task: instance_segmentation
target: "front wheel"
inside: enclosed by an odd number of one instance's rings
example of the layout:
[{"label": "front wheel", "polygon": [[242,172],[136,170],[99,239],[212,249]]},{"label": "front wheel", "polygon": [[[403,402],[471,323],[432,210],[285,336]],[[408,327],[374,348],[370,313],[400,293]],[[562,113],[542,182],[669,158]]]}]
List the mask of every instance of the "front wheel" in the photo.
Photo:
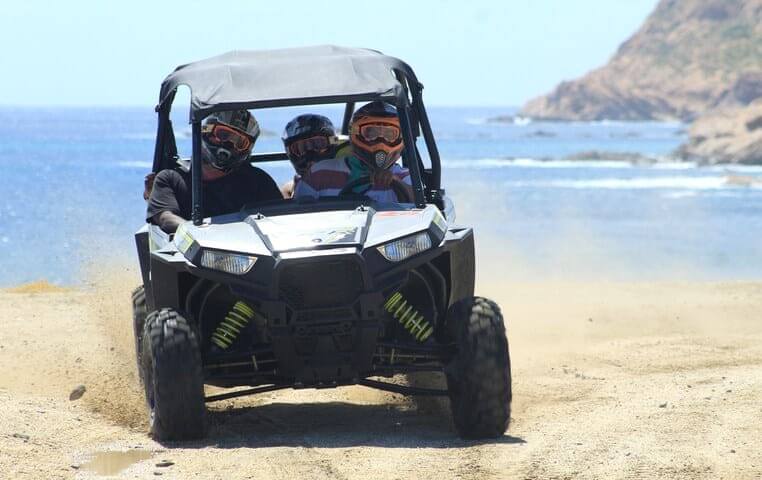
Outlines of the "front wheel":
[{"label": "front wheel", "polygon": [[147,405],[149,410],[151,435],[158,440],[189,440],[203,437],[205,428],[205,408],[201,354],[196,336],[185,318],[174,310],[166,308],[151,313],[146,319],[142,337],[141,362]]},{"label": "front wheel", "polygon": [[451,308],[448,322],[452,322],[457,343],[458,353],[446,370],[453,421],[458,432],[463,438],[491,438],[503,435],[509,426],[512,394],[509,350],[504,321],[498,305],[493,301],[479,297],[473,297],[459,302]]},{"label": "front wheel", "polygon": [[135,348],[138,374],[142,382],[141,355],[141,350],[142,336],[147,315],[147,310],[144,285],[141,285],[132,292],[133,325]]}]

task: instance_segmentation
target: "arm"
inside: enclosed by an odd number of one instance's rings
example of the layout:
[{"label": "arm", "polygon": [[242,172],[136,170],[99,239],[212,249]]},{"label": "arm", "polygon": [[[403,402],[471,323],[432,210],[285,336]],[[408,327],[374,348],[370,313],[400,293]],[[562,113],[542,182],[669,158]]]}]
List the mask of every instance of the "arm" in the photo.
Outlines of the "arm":
[{"label": "arm", "polygon": [[187,220],[169,211],[162,211],[152,217],[152,221],[159,226],[164,232],[169,233],[175,233],[177,229],[180,224]]},{"label": "arm", "polygon": [[409,174],[406,170],[396,169],[394,174],[391,169],[389,170],[376,170],[371,173],[371,181],[374,187],[380,189],[389,189],[394,181],[404,190],[406,198],[399,198],[400,194],[396,194],[399,202],[414,202],[414,194]]},{"label": "arm", "polygon": [[165,170],[156,175],[153,187],[148,202],[146,220],[159,226],[164,231],[168,233],[174,233],[179,225],[186,220],[180,215],[181,211],[178,201],[177,192],[181,187],[177,173],[170,170]]},{"label": "arm", "polygon": [[293,198],[308,197],[318,198],[320,196],[318,191],[309,184],[302,179],[296,186],[294,192]]},{"label": "arm", "polygon": [[287,182],[280,187],[281,192],[284,198],[288,199],[293,197],[294,195],[295,188],[295,184],[294,180],[292,180]]},{"label": "arm", "polygon": [[[402,186],[404,189],[407,196],[407,201],[411,203],[415,203],[414,197],[415,198],[412,186],[408,184],[403,181],[399,181],[399,182]],[[404,203],[402,199],[397,199],[400,201]]]},{"label": "arm", "polygon": [[301,179],[295,186],[294,191],[293,198],[308,197],[318,198],[320,196],[318,190],[312,186],[312,179],[310,176],[310,172],[307,172],[306,176]]}]

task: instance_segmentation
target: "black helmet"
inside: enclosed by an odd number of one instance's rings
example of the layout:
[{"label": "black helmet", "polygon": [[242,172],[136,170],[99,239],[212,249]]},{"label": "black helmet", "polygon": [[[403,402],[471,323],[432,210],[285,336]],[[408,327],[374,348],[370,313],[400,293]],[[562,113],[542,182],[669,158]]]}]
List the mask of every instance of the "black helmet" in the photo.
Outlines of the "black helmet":
[{"label": "black helmet", "polygon": [[388,169],[399,159],[403,148],[403,144],[399,119],[395,107],[390,104],[380,101],[375,101],[365,105],[357,110],[352,116],[350,138],[353,151],[356,157],[373,169]]},{"label": "black helmet", "polygon": [[282,137],[285,150],[295,169],[301,175],[305,174],[311,163],[326,159],[334,158],[337,149],[338,139],[332,122],[325,116],[314,114],[302,114],[289,121],[285,127]]},{"label": "black helmet", "polygon": [[202,128],[202,146],[203,160],[216,169],[227,172],[233,170],[246,162],[260,133],[260,128],[255,118],[246,110],[236,110],[214,113],[207,117]]}]

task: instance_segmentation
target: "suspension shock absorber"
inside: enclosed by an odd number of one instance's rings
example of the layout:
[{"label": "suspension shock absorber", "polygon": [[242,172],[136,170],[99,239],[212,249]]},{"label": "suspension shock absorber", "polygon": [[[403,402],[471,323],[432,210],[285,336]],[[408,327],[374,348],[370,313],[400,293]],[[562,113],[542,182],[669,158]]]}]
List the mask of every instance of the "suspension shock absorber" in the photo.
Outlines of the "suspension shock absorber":
[{"label": "suspension shock absorber", "polygon": [[396,292],[385,302],[384,306],[385,310],[395,318],[414,338],[420,342],[425,341],[433,332],[433,328],[417,310],[404,299],[401,293]]},{"label": "suspension shock absorber", "polygon": [[237,301],[217,327],[211,337],[211,341],[216,345],[222,349],[227,349],[236,339],[240,333],[246,326],[256,315],[255,311],[243,301]]}]

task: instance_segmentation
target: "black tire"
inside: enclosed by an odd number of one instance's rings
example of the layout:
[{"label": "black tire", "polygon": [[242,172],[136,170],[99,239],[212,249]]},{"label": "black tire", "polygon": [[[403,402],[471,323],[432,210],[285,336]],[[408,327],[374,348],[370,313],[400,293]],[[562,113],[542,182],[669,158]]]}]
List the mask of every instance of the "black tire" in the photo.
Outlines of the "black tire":
[{"label": "black tire", "polygon": [[155,440],[189,440],[203,437],[205,432],[205,407],[201,355],[196,335],[184,317],[174,310],[165,308],[148,315],[143,332],[141,362],[151,433]]},{"label": "black tire", "polygon": [[509,350],[503,318],[498,305],[492,301],[478,296],[461,301],[452,307],[449,318],[455,334],[458,352],[455,358],[446,370],[448,388],[454,425],[462,438],[492,438],[502,436],[508,428],[510,417],[510,407],[512,396]]},{"label": "black tire", "polygon": [[142,285],[132,291],[133,325],[136,359],[138,374],[142,382],[141,357],[141,351],[142,337],[145,321],[148,313],[147,310],[144,286]]}]

